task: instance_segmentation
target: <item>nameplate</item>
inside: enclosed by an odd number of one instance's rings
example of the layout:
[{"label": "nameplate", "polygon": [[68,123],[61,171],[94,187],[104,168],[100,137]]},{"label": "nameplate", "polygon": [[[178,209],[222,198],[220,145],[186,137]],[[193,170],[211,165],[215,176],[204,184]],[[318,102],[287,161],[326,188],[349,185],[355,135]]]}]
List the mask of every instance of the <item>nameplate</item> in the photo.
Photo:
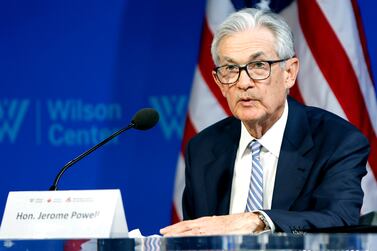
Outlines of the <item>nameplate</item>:
[{"label": "nameplate", "polygon": [[0,239],[85,239],[108,238],[122,238],[127,237],[128,231],[120,190],[72,190],[70,191],[41,191],[9,192],[7,201],[0,229]]}]

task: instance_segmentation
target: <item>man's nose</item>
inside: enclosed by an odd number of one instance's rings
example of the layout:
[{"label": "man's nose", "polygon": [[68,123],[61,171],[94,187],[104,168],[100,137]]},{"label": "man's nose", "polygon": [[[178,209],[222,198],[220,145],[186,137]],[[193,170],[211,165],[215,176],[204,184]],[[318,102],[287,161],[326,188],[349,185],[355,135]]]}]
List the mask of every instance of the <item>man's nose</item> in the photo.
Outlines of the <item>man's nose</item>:
[{"label": "man's nose", "polygon": [[239,81],[237,82],[237,86],[242,89],[247,89],[247,88],[255,86],[254,80],[250,78],[246,70],[247,69],[242,69],[240,73]]}]

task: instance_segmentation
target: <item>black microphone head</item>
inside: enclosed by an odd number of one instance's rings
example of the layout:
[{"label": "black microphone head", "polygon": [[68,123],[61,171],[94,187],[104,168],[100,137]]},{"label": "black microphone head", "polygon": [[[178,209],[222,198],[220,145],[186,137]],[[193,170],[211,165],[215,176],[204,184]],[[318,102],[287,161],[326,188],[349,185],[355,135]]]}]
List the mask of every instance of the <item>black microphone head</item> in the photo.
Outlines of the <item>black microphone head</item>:
[{"label": "black microphone head", "polygon": [[134,116],[131,122],[133,124],[133,128],[140,130],[147,130],[155,126],[159,120],[159,115],[157,111],[155,109],[151,108],[143,108],[138,111]]}]

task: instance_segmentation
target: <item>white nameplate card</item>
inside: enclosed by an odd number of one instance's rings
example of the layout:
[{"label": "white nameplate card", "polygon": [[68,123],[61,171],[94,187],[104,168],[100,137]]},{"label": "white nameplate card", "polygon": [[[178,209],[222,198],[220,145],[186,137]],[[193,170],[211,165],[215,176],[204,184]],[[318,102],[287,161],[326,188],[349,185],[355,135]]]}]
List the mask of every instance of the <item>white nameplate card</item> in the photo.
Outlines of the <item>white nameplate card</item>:
[{"label": "white nameplate card", "polygon": [[7,201],[0,230],[0,239],[86,239],[127,237],[128,230],[120,190],[70,190],[68,191],[40,191],[10,192]]}]

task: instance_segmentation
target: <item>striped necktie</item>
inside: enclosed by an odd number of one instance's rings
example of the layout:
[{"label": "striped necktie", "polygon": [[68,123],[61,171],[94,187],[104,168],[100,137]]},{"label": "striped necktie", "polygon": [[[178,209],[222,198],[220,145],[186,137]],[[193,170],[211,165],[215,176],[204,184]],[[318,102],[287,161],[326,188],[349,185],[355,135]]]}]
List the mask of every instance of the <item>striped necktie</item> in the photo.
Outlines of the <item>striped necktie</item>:
[{"label": "striped necktie", "polygon": [[251,150],[252,154],[252,167],[250,183],[247,202],[245,212],[249,212],[255,210],[263,209],[263,170],[260,161],[260,157],[261,145],[257,140],[252,140],[249,146]]}]

